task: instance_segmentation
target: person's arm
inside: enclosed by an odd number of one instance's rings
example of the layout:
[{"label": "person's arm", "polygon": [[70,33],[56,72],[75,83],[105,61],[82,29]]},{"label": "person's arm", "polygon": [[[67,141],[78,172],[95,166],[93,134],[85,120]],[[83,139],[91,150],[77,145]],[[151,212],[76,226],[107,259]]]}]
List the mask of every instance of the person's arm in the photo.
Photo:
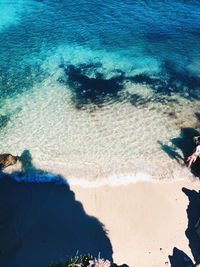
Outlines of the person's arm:
[{"label": "person's arm", "polygon": [[[200,152],[200,147],[198,145],[195,150],[194,149],[193,153],[185,160],[188,161],[193,157],[194,157],[194,154],[198,152]],[[199,147],[199,148],[198,149],[198,147]]]}]

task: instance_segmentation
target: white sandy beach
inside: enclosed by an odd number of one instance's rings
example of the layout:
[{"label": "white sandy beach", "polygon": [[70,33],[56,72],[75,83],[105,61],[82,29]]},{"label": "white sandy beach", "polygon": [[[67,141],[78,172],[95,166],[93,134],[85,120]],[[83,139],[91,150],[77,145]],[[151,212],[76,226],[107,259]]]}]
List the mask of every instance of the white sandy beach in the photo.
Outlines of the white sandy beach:
[{"label": "white sandy beach", "polygon": [[[79,254],[90,254],[97,256],[100,252],[100,256],[111,259],[119,265],[126,264],[130,267],[160,267],[164,266],[185,267],[185,265],[170,264],[175,261],[177,256],[173,252],[179,253],[183,259],[186,254],[194,263],[199,256],[199,239],[194,227],[200,216],[200,198],[199,193],[200,183],[197,179],[189,177],[181,180],[170,179],[166,180],[138,181],[124,185],[115,183],[100,185],[93,183],[83,186],[78,185],[72,178],[67,180],[70,185],[63,183],[63,177],[36,170],[35,174],[28,171],[25,176],[7,177],[0,179],[0,202],[2,206],[0,252],[1,250],[0,260],[1,266],[15,267],[22,263],[32,267],[43,267],[67,257]],[[121,179],[126,178],[122,174]]]},{"label": "white sandy beach", "polygon": [[187,209],[189,203],[188,196],[182,190],[182,188],[199,191],[200,183],[187,180],[184,181],[165,183],[157,183],[145,182],[116,187],[104,186],[96,188],[86,188],[75,186],[70,187],[74,191],[76,200],[81,202],[87,214],[94,216],[105,225],[112,245],[114,262],[121,264],[125,263],[132,267],[153,267],[170,266],[170,261],[168,256],[173,254],[174,246],[188,255],[193,260],[189,246],[189,242],[185,234],[185,232],[188,226]]}]

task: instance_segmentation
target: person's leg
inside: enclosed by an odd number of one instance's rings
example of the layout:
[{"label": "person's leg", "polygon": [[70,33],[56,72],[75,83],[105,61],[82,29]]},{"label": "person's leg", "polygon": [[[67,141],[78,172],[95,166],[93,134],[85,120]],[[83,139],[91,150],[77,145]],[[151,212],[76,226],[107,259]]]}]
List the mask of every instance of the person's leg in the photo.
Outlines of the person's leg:
[{"label": "person's leg", "polygon": [[190,160],[189,159],[188,167],[190,168],[192,164],[196,159],[196,157],[192,156]]}]

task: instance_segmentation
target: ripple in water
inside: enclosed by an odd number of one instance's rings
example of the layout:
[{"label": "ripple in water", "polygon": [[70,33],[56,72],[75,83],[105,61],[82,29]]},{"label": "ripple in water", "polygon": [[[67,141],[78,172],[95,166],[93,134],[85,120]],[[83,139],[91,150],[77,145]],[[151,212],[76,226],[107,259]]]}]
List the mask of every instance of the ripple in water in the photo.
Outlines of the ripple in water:
[{"label": "ripple in water", "polygon": [[[1,84],[0,136],[2,151],[20,155],[25,149],[30,150],[36,167],[61,174],[76,183],[83,183],[79,179],[87,179],[95,185],[106,184],[118,184],[153,178],[182,178],[189,175],[189,171],[183,166],[183,160],[186,155],[183,148],[173,141],[182,134],[181,129],[190,128],[199,132],[199,125],[196,115],[199,111],[199,89],[200,85],[199,62],[199,36],[194,34],[199,24],[198,17],[200,13],[194,0],[193,4],[176,2],[169,6],[168,2],[154,4],[138,1],[134,3],[114,1],[98,2],[94,6],[92,2],[84,3],[57,1],[16,1],[15,9],[8,19],[7,23],[0,35],[2,45],[0,54],[1,64],[0,80]],[[180,16],[174,16],[178,9]],[[39,23],[37,17],[41,18]],[[186,13],[191,15],[186,17]]]}]

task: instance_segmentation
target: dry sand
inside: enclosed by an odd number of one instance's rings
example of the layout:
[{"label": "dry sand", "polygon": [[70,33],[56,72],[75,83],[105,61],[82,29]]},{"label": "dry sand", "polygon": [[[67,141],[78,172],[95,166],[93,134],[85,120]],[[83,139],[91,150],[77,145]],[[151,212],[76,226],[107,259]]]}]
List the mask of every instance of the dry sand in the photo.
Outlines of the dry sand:
[{"label": "dry sand", "polygon": [[193,260],[192,254],[189,246],[189,242],[185,234],[188,224],[187,209],[189,202],[188,197],[181,189],[185,188],[198,191],[200,184],[190,180],[167,183],[155,183],[145,182],[116,187],[104,186],[96,188],[84,188],[72,185],[70,189],[74,191],[76,199],[82,203],[85,210],[88,215],[95,216],[99,221],[105,225],[112,245],[114,262],[121,264],[125,263],[132,267],[153,267],[170,266],[170,262],[168,256],[173,254],[173,248],[175,247],[183,251]]}]

